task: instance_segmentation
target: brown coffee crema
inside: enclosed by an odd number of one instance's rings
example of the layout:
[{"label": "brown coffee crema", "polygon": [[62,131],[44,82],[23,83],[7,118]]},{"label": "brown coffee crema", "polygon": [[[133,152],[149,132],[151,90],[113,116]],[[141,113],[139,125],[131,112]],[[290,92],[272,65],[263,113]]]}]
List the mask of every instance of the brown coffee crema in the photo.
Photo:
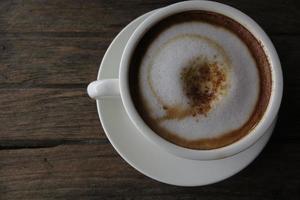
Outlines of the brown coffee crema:
[{"label": "brown coffee crema", "polygon": [[[266,54],[261,43],[243,26],[229,17],[214,12],[202,11],[186,11],[168,17],[162,20],[149,29],[149,30],[142,38],[135,49],[131,59],[129,75],[130,94],[136,109],[147,125],[157,134],[168,141],[177,145],[191,149],[206,150],[218,148],[234,143],[249,133],[257,124],[261,119],[265,112],[268,105],[271,94],[272,82],[271,68]],[[235,34],[248,48],[257,66],[259,74],[259,95],[255,106],[252,113],[247,121],[241,126],[232,131],[226,133],[222,133],[220,137],[207,138],[192,140],[188,140],[173,133],[161,126],[159,122],[166,119],[153,119],[149,113],[151,112],[141,93],[142,88],[139,83],[139,75],[140,65],[147,50],[152,42],[165,30],[174,25],[186,22],[192,22],[198,21],[216,26],[227,30]],[[166,105],[164,108],[167,114],[164,118],[168,119],[175,118],[179,120],[187,116],[201,114],[204,116],[211,110],[211,103],[218,95],[216,94],[224,89],[223,81],[226,81],[226,74],[211,66],[207,67],[208,64],[204,62],[197,65],[187,66],[181,74],[181,78],[186,95],[190,101],[191,109],[183,110],[179,107],[168,108]],[[207,81],[210,86],[208,94],[206,87],[203,86]],[[206,74],[206,76],[202,76],[199,74]],[[198,82],[194,80],[202,80]]]}]

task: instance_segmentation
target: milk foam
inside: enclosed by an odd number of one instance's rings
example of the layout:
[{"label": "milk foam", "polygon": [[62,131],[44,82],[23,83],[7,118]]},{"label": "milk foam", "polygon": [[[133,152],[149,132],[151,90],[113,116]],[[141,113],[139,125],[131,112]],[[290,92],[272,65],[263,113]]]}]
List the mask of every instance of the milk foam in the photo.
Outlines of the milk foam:
[{"label": "milk foam", "polygon": [[249,118],[252,113],[259,95],[259,76],[255,61],[252,57],[246,45],[234,34],[225,29],[201,22],[187,22],[172,26],[161,33],[151,44],[146,52],[140,66],[139,83],[142,89],[141,94],[148,107],[150,114],[153,119],[158,119],[164,116],[166,112],[163,108],[164,104],[186,108],[190,106],[182,88],[180,77],[181,70],[192,60],[198,58],[218,63],[219,67],[224,68],[227,73],[227,85],[226,92],[214,103],[213,107],[207,115],[188,116],[182,119],[170,119],[162,121],[158,121],[162,127],[176,135],[189,140],[203,139],[216,137],[241,127]]}]

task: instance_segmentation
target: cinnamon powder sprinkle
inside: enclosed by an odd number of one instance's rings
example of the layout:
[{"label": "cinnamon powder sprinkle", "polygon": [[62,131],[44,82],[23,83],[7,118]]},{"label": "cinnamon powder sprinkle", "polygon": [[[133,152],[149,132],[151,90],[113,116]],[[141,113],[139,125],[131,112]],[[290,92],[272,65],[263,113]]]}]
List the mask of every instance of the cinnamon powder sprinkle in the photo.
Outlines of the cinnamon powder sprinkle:
[{"label": "cinnamon powder sprinkle", "polygon": [[225,87],[226,81],[226,76],[224,71],[219,67],[217,63],[200,62],[196,62],[184,68],[181,73],[181,79],[184,92],[187,97],[188,97],[190,106],[193,108],[193,116],[200,115],[205,115],[211,110],[214,99],[215,101],[218,97],[220,93],[221,94]]}]

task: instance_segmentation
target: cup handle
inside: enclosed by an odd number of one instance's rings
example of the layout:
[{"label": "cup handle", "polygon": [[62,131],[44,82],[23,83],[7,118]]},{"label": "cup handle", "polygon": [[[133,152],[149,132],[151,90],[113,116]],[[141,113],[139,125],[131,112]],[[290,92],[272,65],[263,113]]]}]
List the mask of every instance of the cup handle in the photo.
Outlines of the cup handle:
[{"label": "cup handle", "polygon": [[89,84],[87,88],[87,92],[89,96],[93,99],[100,99],[110,97],[119,97],[120,95],[119,83],[119,79],[107,79],[103,80],[100,80],[94,81]]}]

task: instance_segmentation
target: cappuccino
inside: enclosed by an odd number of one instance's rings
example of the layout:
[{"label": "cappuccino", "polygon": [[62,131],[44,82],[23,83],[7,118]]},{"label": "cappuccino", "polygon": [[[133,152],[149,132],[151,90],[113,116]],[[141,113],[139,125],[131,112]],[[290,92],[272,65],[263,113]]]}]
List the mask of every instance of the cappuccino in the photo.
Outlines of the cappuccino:
[{"label": "cappuccino", "polygon": [[183,147],[202,150],[219,148],[231,144],[245,136],[255,127],[262,117],[268,105],[271,93],[272,80],[270,66],[268,59],[259,41],[243,26],[230,18],[220,14],[206,11],[188,11],[170,16],[162,20],[150,28],[141,39],[135,49],[131,59],[129,75],[129,81],[131,97],[138,112],[147,125],[158,135],[170,142]]}]

